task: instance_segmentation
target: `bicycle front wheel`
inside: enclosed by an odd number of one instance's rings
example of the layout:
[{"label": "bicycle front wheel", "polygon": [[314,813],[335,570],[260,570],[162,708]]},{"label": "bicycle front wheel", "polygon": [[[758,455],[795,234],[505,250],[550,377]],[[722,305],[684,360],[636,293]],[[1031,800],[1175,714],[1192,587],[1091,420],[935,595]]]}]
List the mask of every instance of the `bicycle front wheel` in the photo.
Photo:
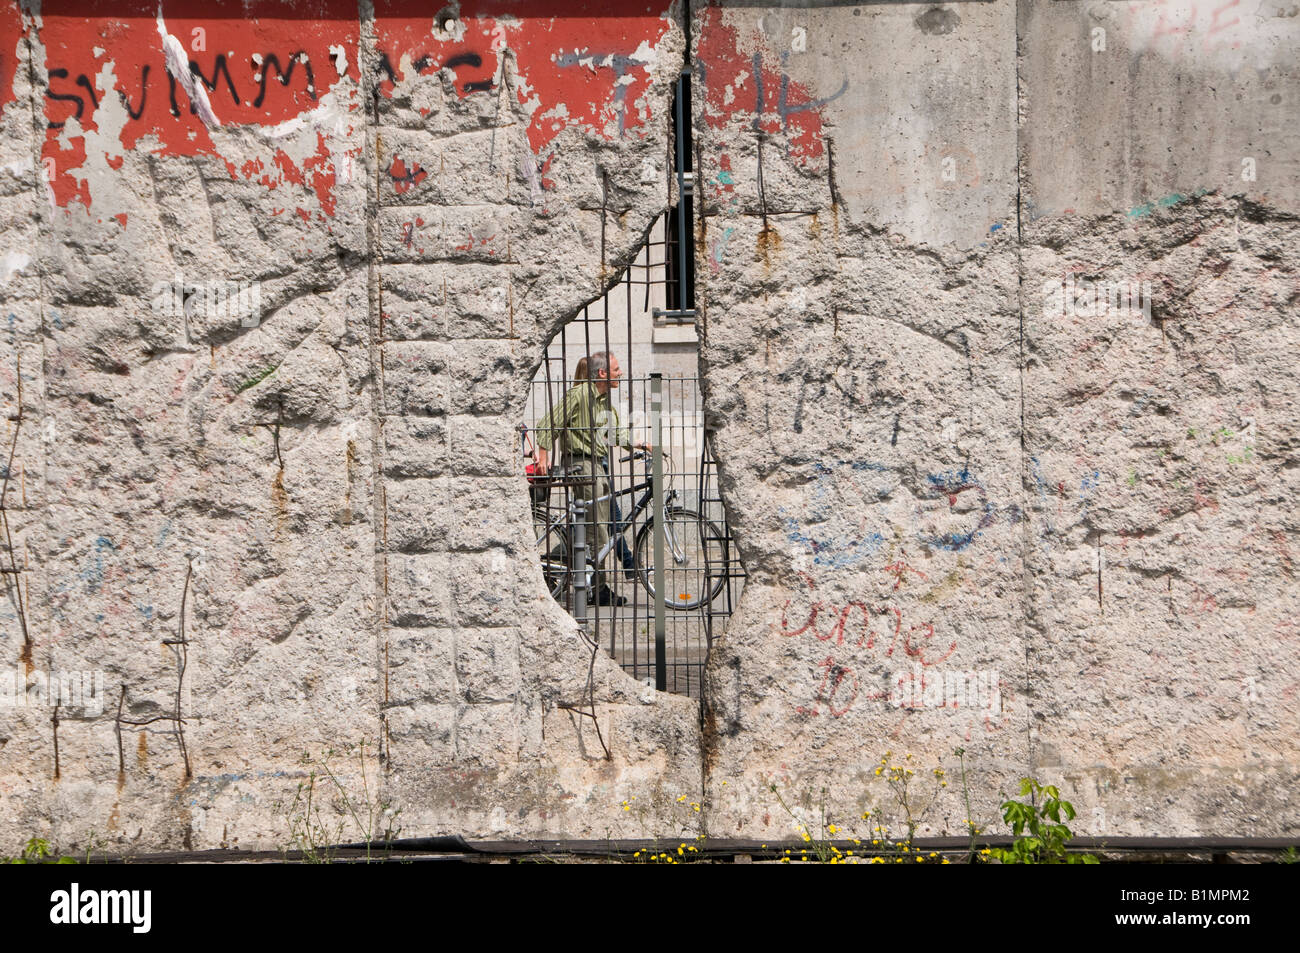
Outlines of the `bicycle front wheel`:
[{"label": "bicycle front wheel", "polygon": [[558,600],[563,601],[565,592],[569,587],[571,568],[570,548],[563,524],[556,523],[544,529],[538,540],[537,545],[544,581],[551,595]]},{"label": "bicycle front wheel", "polygon": [[[665,605],[675,610],[690,610],[712,601],[727,583],[729,547],[727,539],[717,526],[696,511],[678,507],[669,510],[665,530]],[[652,599],[654,595],[654,520],[642,525],[636,536],[634,555],[637,577]]]}]

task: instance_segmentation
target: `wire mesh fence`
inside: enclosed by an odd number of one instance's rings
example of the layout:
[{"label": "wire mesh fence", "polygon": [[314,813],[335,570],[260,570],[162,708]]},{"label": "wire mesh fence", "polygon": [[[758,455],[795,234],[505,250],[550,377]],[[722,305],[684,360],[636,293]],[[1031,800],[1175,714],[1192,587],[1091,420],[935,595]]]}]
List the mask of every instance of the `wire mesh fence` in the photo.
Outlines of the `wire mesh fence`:
[{"label": "wire mesh fence", "polygon": [[[708,648],[724,632],[745,580],[717,487],[716,468],[708,445],[699,385],[695,300],[689,71],[678,77],[663,216],[610,291],[587,306],[556,334],[535,377],[521,431],[521,448],[530,458],[534,529],[543,576],[551,593],[629,673],[667,690],[700,698]],[[652,492],[651,462],[661,466],[663,481],[658,505]],[[656,579],[663,580],[662,611],[656,619]]]},{"label": "wire mesh fence", "polygon": [[716,470],[707,445],[697,377],[661,377],[659,428],[664,484],[662,508],[653,507],[649,453],[637,447],[653,446],[652,377],[620,377],[603,392],[589,378],[539,374],[529,401],[529,418],[521,428],[523,450],[531,460],[536,449],[545,449],[546,472],[530,475],[535,533],[543,575],[552,594],[631,675],[647,681],[656,675],[655,606],[655,533],[661,530],[664,538],[664,664],[667,690],[700,698],[703,668],[711,642],[724,631],[745,579],[716,486]]}]

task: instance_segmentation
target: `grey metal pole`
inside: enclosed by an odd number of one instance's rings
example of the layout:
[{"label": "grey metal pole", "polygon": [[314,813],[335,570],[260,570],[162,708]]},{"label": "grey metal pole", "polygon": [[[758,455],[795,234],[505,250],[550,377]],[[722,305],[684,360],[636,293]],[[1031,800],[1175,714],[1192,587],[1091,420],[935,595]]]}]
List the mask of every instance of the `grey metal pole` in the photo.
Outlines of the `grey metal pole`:
[{"label": "grey metal pole", "polygon": [[666,662],[665,542],[664,534],[662,417],[662,374],[651,373],[652,493],[654,564],[654,588],[655,592],[654,613],[656,688],[661,691],[667,691]]},{"label": "grey metal pole", "polygon": [[586,541],[585,537],[586,523],[587,500],[574,500],[575,519],[574,532],[573,567],[570,574],[574,589],[575,619],[585,627],[587,620],[588,594],[588,584],[586,570]]}]

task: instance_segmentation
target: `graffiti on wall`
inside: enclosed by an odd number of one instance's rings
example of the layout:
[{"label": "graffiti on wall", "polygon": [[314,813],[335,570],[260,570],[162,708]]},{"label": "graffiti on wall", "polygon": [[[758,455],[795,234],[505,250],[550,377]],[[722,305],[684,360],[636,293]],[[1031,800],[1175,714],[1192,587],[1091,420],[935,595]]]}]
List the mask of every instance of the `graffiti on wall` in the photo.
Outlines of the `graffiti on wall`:
[{"label": "graffiti on wall", "polygon": [[881,570],[893,583],[886,596],[873,600],[836,601],[822,597],[812,576],[801,572],[799,591],[785,600],[771,626],[772,635],[801,647],[810,654],[809,684],[813,686],[811,700],[793,705],[797,715],[840,719],[853,710],[865,710],[872,705],[914,710],[925,708],[968,709],[987,730],[1000,730],[1009,718],[1006,685],[995,672],[935,668],[952,659],[958,648],[958,639],[936,633],[935,623],[894,595],[909,573],[923,579],[925,575],[900,561]]},{"label": "graffiti on wall", "polygon": [[[44,50],[46,141],[42,153],[53,206],[92,205],[92,184],[99,173],[120,169],[129,151],[222,158],[232,179],[243,178],[268,188],[294,185],[314,191],[324,217],[335,214],[335,185],[348,181],[361,148],[354,135],[364,117],[359,91],[392,97],[397,87],[423,77],[452,87],[458,97],[509,95],[528,120],[527,139],[541,167],[554,157],[547,151],[561,131],[572,127],[608,140],[647,134],[657,46],[672,25],[666,11],[623,2],[623,12],[586,0],[569,0],[538,18],[494,13],[498,4],[468,3],[436,13],[426,4],[394,0],[375,4],[376,57],[372,75],[363,75],[357,5],[339,0],[256,0],[232,16],[195,0],[159,4],[137,0],[98,7],[65,0],[44,3],[35,48]],[[15,4],[7,0],[0,26],[0,103],[11,96],[17,52],[25,40]],[[237,134],[242,128],[261,133],[255,142]]]},{"label": "graffiti on wall", "polygon": [[[897,468],[873,461],[841,461],[813,464],[814,478],[807,505],[799,513],[780,507],[784,533],[797,551],[809,555],[813,564],[828,568],[849,568],[878,553],[887,541],[897,535],[893,526],[886,525],[881,507],[892,498],[903,482],[904,474]],[[1000,521],[1015,525],[1025,519],[1018,504],[997,505],[990,500],[983,481],[968,465],[955,469],[925,474],[912,510],[911,542],[926,552],[943,551],[961,553],[973,546],[986,530]]]},{"label": "graffiti on wall", "polygon": [[744,30],[731,24],[720,8],[710,6],[702,12],[694,69],[704,93],[703,117],[711,127],[721,129],[735,122],[747,122],[754,131],[785,136],[789,155],[804,165],[821,157],[825,151],[821,108],[845,95],[849,79],[844,78],[836,90],[823,97],[814,97],[804,85],[792,79],[786,68],[790,55],[806,51],[806,31],[796,27],[784,48],[772,48],[758,29]]}]

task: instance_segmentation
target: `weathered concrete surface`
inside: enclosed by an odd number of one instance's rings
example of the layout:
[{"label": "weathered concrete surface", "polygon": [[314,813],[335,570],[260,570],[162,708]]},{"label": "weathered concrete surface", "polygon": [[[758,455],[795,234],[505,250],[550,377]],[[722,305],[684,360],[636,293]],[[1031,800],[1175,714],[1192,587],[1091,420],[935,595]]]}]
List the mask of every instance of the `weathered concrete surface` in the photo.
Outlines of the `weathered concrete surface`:
[{"label": "weathered concrete surface", "polygon": [[[22,351],[23,421],[8,504],[29,615],[29,654],[10,604],[2,635],[6,666],[36,671],[103,670],[104,711],[70,705],[61,711],[57,778],[50,708],[37,700],[0,712],[0,826],[6,846],[42,832],[67,845],[94,833],[118,848],[286,844],[294,792],[310,774],[300,756],[336,749],[331,764],[353,796],[392,807],[407,833],[640,836],[676,825],[620,809],[625,797],[700,791],[698,711],[688,700],[646,692],[587,644],[542,587],[510,435],[544,345],[559,324],[602,290],[663,208],[662,144],[684,33],[670,10],[569,4],[554,17],[518,18],[509,7],[376,3],[258,3],[227,19],[202,4],[124,5],[87,20],[75,3],[5,9],[3,123],[7,410],[17,409],[15,362]],[[225,280],[259,282],[259,323],[205,305],[167,309],[171,281],[202,287]],[[124,728],[122,766],[115,724],[121,685],[129,722],[176,712],[174,650],[187,567],[193,566],[185,616],[191,643],[180,703],[190,777],[171,720]],[[366,740],[367,795],[354,748]]]},{"label": "weathered concrete surface", "polygon": [[[732,510],[750,579],[736,617],[711,663],[710,826],[725,836],[789,836],[792,824],[768,789],[775,782],[786,802],[815,808],[823,797],[841,827],[865,810],[890,807],[876,768],[888,750],[923,775],[965,745],[981,810],[1020,771],[1026,756],[1023,529],[1019,432],[1018,328],[1014,231],[1016,122],[1014,10],[1004,5],[961,4],[959,29],[934,32],[918,7],[892,5],[776,11],[708,8],[696,18],[702,89],[696,93],[702,164],[706,381],[725,498]],[[959,708],[895,704],[893,693],[914,685],[942,692],[945,672],[987,672],[1003,703]],[[945,797],[925,817],[934,830],[961,831],[966,812],[959,798]],[[761,115],[757,115],[753,64],[764,64]]]},{"label": "weathered concrete surface", "polygon": [[[1300,237],[1300,134],[1293,123],[1300,91],[1300,9],[1295,4],[1065,4],[1021,3],[1020,27],[1025,104],[1022,290],[1025,358],[1026,560],[1032,587],[1027,611],[1034,720],[1032,764],[1038,773],[1066,779],[1089,833],[1281,834],[1295,832],[1300,649],[1294,630],[1297,596],[1291,552],[1297,532],[1295,435],[1298,278],[1294,250]],[[1087,305],[1087,283],[1067,315],[1056,290],[1070,277],[1079,282],[1150,282],[1150,313]]]},{"label": "weathered concrete surface", "polygon": [[[0,207],[6,448],[23,413],[4,501],[27,619],[25,637],[13,587],[0,611],[0,676],[102,670],[103,697],[61,704],[57,729],[38,690],[0,712],[0,851],[39,833],[71,847],[93,832],[113,849],[285,845],[308,753],[330,757],[351,797],[394,809],[403,833],[511,837],[674,836],[689,829],[760,839],[792,832],[770,785],[797,810],[825,802],[836,824],[880,808],[897,832],[901,813],[875,769],[885,751],[912,758],[926,832],[965,830],[953,749],[965,749],[975,818],[986,823],[1023,774],[1061,783],[1086,834],[1282,834],[1296,830],[1295,529],[1296,153],[1297,27],[1294,3],[1003,3],[697,6],[692,15],[702,357],[723,489],[751,579],[711,668],[704,734],[692,702],[647,692],[589,644],[543,589],[511,436],[543,349],[558,325],[613,281],[661,210],[671,85],[686,56],[680,9],[560,0],[527,16],[514,4],[255,2],[230,19],[198,3],[97,7],[0,3]],[[1087,281],[1150,282],[1151,314],[1086,305]],[[180,694],[189,777],[176,734],[176,637],[187,571],[189,648]],[[217,305],[224,281],[257,283],[257,322]],[[169,307],[178,282],[191,305]]]},{"label": "weathered concrete surface", "polygon": [[[722,483],[752,579],[709,670],[708,787],[712,831],[753,836],[792,830],[772,791],[814,812],[822,797],[838,822],[877,807],[899,831],[903,813],[875,768],[889,748],[922,778],[938,759],[953,778],[958,746],[966,749],[977,821],[994,819],[996,799],[1025,774],[1060,784],[1082,813],[1075,829],[1092,834],[1269,834],[1295,831],[1297,649],[1293,636],[1294,451],[1296,275],[1283,250],[1296,245],[1295,175],[1298,22],[1283,4],[1127,4],[1030,3],[781,8],[723,4],[696,12],[697,123],[705,207],[699,265],[707,311],[704,359]],[[1154,314],[1049,314],[1070,277],[1151,282]],[[957,785],[949,783],[925,816],[924,829],[962,833],[967,813]],[[992,669],[1000,673],[1000,699],[954,697],[942,675]],[[936,694],[929,705],[896,694],[919,670]],[[1096,25],[1107,28],[1106,49],[1093,52]]]}]

